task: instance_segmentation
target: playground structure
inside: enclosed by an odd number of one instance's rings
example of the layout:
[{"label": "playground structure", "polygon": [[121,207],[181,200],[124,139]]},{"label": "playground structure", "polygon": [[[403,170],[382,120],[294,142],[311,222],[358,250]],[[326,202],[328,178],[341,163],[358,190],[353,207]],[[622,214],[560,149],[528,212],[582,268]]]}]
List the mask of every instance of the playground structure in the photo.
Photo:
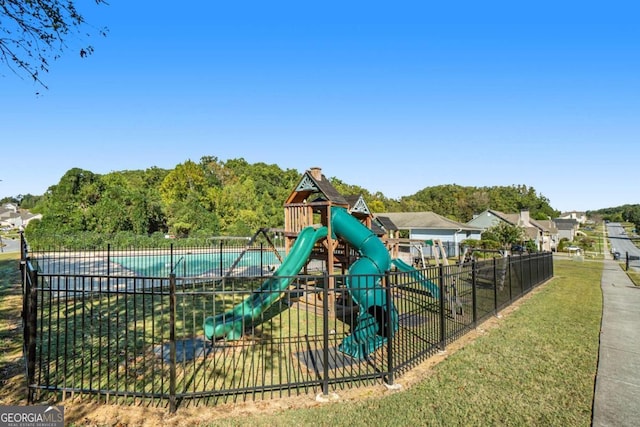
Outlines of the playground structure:
[{"label": "playground structure", "polygon": [[[381,285],[382,277],[392,264],[387,248],[371,229],[372,216],[363,200],[358,197],[347,199],[338,193],[317,167],[306,172],[285,203],[285,242],[286,258],[270,278],[266,279],[260,288],[230,310],[206,319],[203,325],[206,339],[213,340],[223,338],[230,340],[240,339],[247,324],[254,322],[273,304],[282,297],[283,293],[292,283],[296,275],[313,259],[324,261],[325,271],[332,272],[339,268],[342,273],[349,272],[345,280],[349,297],[356,305],[357,317],[352,331],[339,346],[339,350],[356,359],[364,359],[387,342],[398,328],[398,313]],[[431,295],[439,296],[438,287],[423,277],[416,277],[429,288]],[[398,260],[393,261],[396,268],[419,275],[418,271]],[[330,275],[327,285],[332,291],[336,288],[335,277]],[[329,305],[330,312],[335,312],[336,299],[323,302]],[[313,305],[318,293],[307,292],[312,297],[304,302]]]}]

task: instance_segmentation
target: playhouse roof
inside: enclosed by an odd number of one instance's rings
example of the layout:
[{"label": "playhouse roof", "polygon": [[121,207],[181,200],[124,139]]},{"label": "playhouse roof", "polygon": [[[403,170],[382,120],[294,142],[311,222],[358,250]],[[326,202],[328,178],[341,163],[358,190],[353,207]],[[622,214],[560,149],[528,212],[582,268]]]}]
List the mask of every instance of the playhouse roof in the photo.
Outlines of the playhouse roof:
[{"label": "playhouse roof", "polygon": [[328,201],[336,205],[347,207],[349,204],[345,198],[333,186],[330,182],[321,172],[321,168],[312,168],[304,173],[296,187],[287,199],[286,203],[301,203],[312,195],[317,194],[321,195],[316,200]]},{"label": "playhouse roof", "polygon": [[364,215],[371,216],[371,212],[363,197],[360,195],[346,195],[345,198],[349,205],[349,210],[351,214],[355,213]]},{"label": "playhouse roof", "polygon": [[383,216],[376,216],[371,223],[371,229],[377,236],[382,236],[390,232],[393,232],[398,230],[397,226],[387,217]]},{"label": "playhouse roof", "polygon": [[389,218],[385,216],[376,216],[376,222],[380,224],[381,227],[389,231],[396,231],[399,229],[398,228],[393,221]]}]

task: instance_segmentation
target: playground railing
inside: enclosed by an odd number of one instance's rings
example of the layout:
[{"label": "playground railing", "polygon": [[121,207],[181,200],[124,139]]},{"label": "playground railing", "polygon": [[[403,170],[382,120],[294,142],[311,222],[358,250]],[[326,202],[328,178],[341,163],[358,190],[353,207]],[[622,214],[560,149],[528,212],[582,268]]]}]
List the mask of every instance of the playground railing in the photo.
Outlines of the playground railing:
[{"label": "playground railing", "polygon": [[[191,265],[179,259],[204,248],[168,252],[169,273],[146,275],[121,265],[129,260],[113,258],[122,253],[111,248],[89,254],[76,251],[30,251],[24,241],[22,259],[24,348],[29,401],[60,401],[71,395],[94,396],[99,400],[133,405],[142,401],[175,410],[187,401],[205,404],[241,399],[257,399],[311,393],[326,393],[365,384],[392,383],[400,376],[540,284],[553,276],[552,254],[544,253],[405,271],[390,271],[383,275],[362,278],[307,269],[307,274],[287,277],[285,288],[270,288],[274,268],[266,261],[262,267],[246,265],[242,275],[197,270],[202,260],[195,258]],[[345,351],[345,343],[363,320],[366,309],[371,312],[374,345],[365,348],[360,356]],[[211,316],[242,331],[239,336],[228,335],[206,339],[202,324]],[[279,298],[263,309],[241,318],[233,310],[249,299],[259,301],[275,292]],[[367,295],[367,303],[354,300],[353,295]],[[154,271],[150,261],[142,271]]]}]

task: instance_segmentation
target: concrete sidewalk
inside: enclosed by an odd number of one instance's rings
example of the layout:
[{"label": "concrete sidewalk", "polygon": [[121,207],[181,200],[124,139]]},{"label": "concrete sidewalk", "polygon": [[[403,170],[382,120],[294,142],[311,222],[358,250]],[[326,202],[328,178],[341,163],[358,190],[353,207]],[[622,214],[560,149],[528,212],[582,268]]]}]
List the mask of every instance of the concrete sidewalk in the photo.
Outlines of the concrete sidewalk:
[{"label": "concrete sidewalk", "polygon": [[601,285],[603,293],[603,315],[601,327],[599,357],[595,387],[592,426],[640,426],[640,288],[634,285],[616,261],[605,259]]}]

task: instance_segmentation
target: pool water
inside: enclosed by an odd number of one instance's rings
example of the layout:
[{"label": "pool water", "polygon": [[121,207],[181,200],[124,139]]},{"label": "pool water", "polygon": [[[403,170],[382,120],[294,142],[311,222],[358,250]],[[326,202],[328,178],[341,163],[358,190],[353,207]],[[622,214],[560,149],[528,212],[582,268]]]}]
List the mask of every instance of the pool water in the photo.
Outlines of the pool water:
[{"label": "pool water", "polygon": [[[148,277],[166,277],[173,272],[178,276],[184,277],[208,275],[225,275],[238,257],[239,253],[225,252],[216,252],[214,253],[177,254],[151,255],[121,256],[112,256],[110,260],[129,270],[133,271],[138,275]],[[276,266],[281,263],[273,252],[249,252],[245,253],[236,266],[235,270],[246,267],[261,267]]]}]

